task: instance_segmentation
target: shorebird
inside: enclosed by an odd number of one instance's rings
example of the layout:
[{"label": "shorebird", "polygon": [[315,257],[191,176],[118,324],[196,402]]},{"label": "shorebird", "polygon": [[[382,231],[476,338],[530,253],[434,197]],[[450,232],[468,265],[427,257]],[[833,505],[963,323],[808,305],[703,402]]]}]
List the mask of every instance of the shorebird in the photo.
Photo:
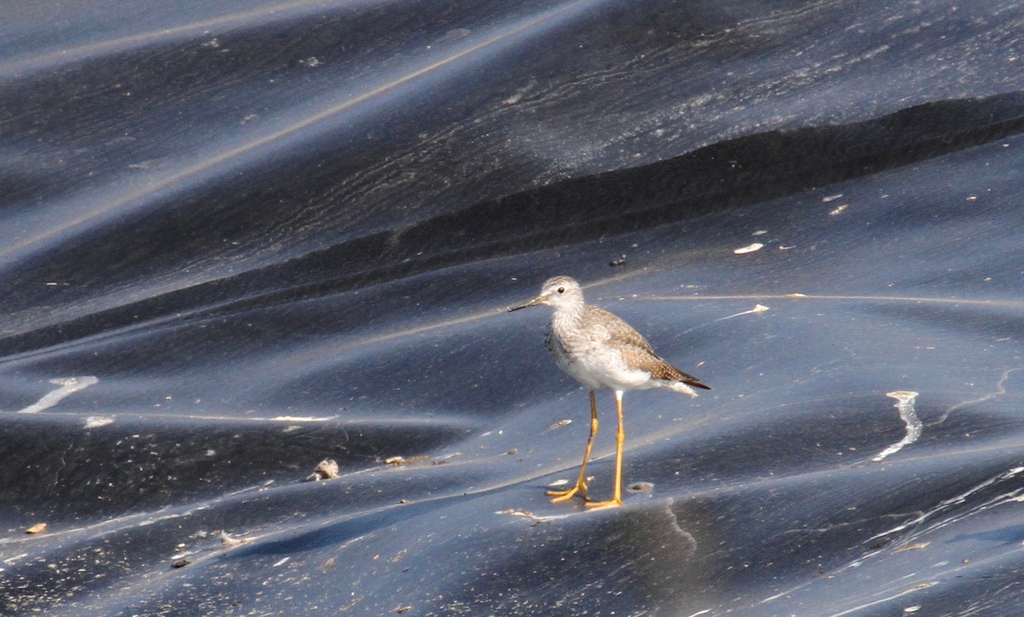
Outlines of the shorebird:
[{"label": "shorebird", "polygon": [[[698,379],[676,368],[656,354],[646,339],[619,317],[598,307],[586,304],[579,284],[571,277],[557,276],[546,281],[539,296],[525,304],[510,308],[508,312],[546,304],[554,309],[544,342],[560,368],[589,389],[591,409],[590,433],[579,475],[574,487],[561,491],[548,491],[553,503],[565,502],[578,494],[583,497],[588,507],[597,508],[622,506],[622,465],[624,441],[623,396],[626,391],[654,388],[663,388],[697,397],[693,388],[712,389]],[[596,389],[609,389],[615,392],[618,419],[614,495],[610,501],[593,502],[587,494],[586,471],[598,425],[595,393]]]}]

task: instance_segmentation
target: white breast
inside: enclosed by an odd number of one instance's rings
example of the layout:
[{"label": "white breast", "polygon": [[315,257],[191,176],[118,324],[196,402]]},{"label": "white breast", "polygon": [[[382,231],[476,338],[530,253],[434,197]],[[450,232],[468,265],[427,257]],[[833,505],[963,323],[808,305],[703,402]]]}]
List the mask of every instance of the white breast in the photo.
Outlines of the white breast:
[{"label": "white breast", "polygon": [[631,368],[624,361],[621,353],[613,346],[608,344],[606,337],[599,332],[588,332],[586,337],[575,335],[576,330],[561,322],[556,314],[549,327],[546,343],[560,368],[586,387],[593,389],[632,390],[655,387],[648,372]]}]

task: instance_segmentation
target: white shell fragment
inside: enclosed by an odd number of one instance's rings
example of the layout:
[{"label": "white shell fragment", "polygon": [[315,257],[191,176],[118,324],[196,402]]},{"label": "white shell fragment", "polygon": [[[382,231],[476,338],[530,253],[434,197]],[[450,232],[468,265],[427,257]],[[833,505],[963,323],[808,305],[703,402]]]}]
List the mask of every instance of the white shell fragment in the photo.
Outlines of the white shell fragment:
[{"label": "white shell fragment", "polygon": [[88,429],[97,428],[115,423],[115,418],[108,416],[88,416],[84,422],[84,428]]},{"label": "white shell fragment", "polygon": [[752,243],[752,244],[739,248],[735,249],[733,252],[738,255],[751,253],[759,250],[765,246],[761,243]]}]

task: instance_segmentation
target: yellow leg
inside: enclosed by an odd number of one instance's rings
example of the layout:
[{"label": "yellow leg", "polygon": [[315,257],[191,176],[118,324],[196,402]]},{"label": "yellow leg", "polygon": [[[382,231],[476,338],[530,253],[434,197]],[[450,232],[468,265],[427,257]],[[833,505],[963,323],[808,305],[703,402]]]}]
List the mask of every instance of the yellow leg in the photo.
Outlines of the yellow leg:
[{"label": "yellow leg", "polygon": [[587,485],[585,481],[586,476],[585,474],[587,465],[590,458],[592,446],[598,429],[598,421],[595,394],[594,390],[590,390],[591,416],[591,422],[590,433],[579,475],[576,485],[572,488],[562,491],[547,491],[546,495],[554,497],[551,503],[559,503],[571,499],[576,493],[580,493],[587,502],[591,499],[586,494],[587,489]]},{"label": "yellow leg", "polygon": [[614,491],[614,496],[612,500],[601,502],[590,502],[585,505],[591,508],[602,508],[615,507],[624,505],[621,497],[623,453],[625,437],[624,428],[623,408],[622,403],[623,391],[615,390],[617,404],[618,426],[618,430],[616,438],[616,457]]}]

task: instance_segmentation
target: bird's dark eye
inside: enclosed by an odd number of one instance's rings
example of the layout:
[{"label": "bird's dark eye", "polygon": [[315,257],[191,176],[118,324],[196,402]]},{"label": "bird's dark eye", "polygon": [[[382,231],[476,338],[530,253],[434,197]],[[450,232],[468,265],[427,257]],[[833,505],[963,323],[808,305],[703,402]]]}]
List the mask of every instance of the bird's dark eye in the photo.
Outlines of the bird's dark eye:
[{"label": "bird's dark eye", "polygon": [[557,290],[558,293],[560,294],[564,293],[565,289],[564,287],[559,287]]}]

